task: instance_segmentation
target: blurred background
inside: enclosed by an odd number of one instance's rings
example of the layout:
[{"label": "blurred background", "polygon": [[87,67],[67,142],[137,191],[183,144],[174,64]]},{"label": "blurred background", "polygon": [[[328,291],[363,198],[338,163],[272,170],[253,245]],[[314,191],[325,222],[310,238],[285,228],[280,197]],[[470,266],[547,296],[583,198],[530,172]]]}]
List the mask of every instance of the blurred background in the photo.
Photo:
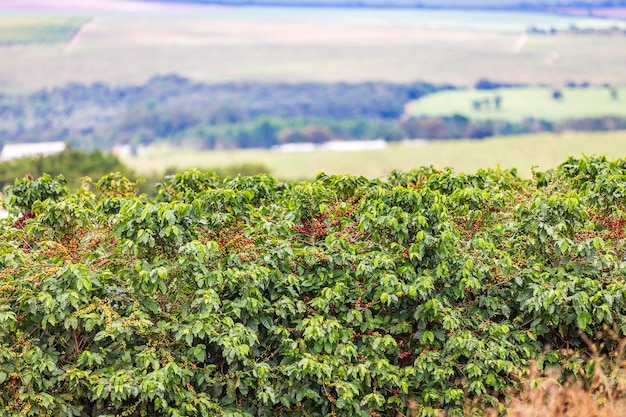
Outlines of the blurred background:
[{"label": "blurred background", "polygon": [[193,167],[230,175],[268,172],[282,179],[312,179],[319,171],[384,177],[393,170],[428,165],[468,172],[487,167],[517,168],[521,176],[530,176],[532,166],[547,169],[572,156],[599,154],[623,158],[626,154],[626,1],[419,0],[266,0],[251,1],[0,0],[0,187],[27,173],[64,173],[75,186],[85,174],[96,178],[110,170],[151,178]]}]

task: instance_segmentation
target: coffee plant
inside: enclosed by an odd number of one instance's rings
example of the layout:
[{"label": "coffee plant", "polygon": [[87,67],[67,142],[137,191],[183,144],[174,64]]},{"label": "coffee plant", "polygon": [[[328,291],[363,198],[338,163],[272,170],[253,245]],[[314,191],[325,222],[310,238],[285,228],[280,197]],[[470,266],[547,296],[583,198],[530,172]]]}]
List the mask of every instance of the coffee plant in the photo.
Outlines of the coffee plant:
[{"label": "coffee plant", "polygon": [[557,168],[524,180],[513,170],[483,170],[471,175],[429,167],[407,172],[393,172],[386,181],[321,174],[312,182],[283,183],[266,176],[224,178],[195,170],[164,178],[152,198],[137,194],[138,185],[114,173],[72,194],[61,177],[23,178],[7,189],[10,218],[0,220],[0,414],[4,416],[173,416],[391,416],[481,415],[488,407],[506,413],[507,398],[524,380],[534,359],[541,368],[560,367],[563,377],[584,377],[594,371],[585,339],[595,341],[604,355],[612,355],[626,332],[626,189],[626,162],[587,157],[568,160]]}]

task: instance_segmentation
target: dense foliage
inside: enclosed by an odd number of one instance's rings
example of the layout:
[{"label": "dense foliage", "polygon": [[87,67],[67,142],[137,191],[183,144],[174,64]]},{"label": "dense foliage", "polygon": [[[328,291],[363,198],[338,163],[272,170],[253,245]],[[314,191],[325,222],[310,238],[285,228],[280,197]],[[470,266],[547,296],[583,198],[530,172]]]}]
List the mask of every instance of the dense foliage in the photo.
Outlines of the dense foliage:
[{"label": "dense foliage", "polygon": [[[395,172],[385,181],[348,176],[319,175],[312,183],[281,183],[267,176],[224,178],[193,170],[167,178],[158,187],[155,199],[137,194],[137,185],[116,173],[103,177],[93,188],[71,193],[61,177],[23,178],[12,185],[8,202],[13,216],[3,221],[0,257],[0,406],[3,415],[94,416],[431,416],[444,409],[451,415],[477,414],[489,406],[502,407],[508,393],[523,379],[533,358],[541,357],[540,366],[560,365],[565,375],[581,376],[592,372],[581,333],[595,339],[601,331],[620,339],[626,331],[625,237],[626,160],[570,159],[557,168],[523,181],[514,171],[486,170],[471,175],[425,168],[405,173]],[[606,337],[601,352],[613,355],[616,342]]]},{"label": "dense foliage", "polygon": [[[134,147],[162,141],[208,149],[235,148],[268,148],[278,144],[296,142],[323,142],[334,139],[383,139],[390,141],[419,138],[430,139],[484,138],[489,136],[541,132],[559,132],[565,130],[583,130],[592,131],[626,129],[626,119],[615,117],[567,120],[559,122],[529,119],[520,122],[492,121],[474,121],[459,115],[406,118],[403,107],[409,102],[431,93],[454,88],[448,85],[436,85],[420,82],[398,84],[379,82],[349,83],[285,83],[235,82],[211,85],[195,82],[175,75],[159,76],[140,86],[113,87],[100,83],[89,85],[74,84],[25,95],[0,95],[0,143],[48,141],[65,141],[83,149],[110,149],[115,145],[128,144]],[[480,79],[474,87],[481,89],[511,87],[516,85]]]},{"label": "dense foliage", "polygon": [[133,173],[114,155],[98,151],[88,152],[72,148],[68,148],[62,152],[52,155],[43,155],[31,157],[24,157],[0,162],[0,190],[11,184],[17,179],[29,174],[35,177],[41,176],[45,173],[54,176],[62,173],[68,181],[69,186],[73,189],[80,186],[83,177],[99,178],[110,172],[120,172],[132,179]]},{"label": "dense foliage", "polygon": [[278,143],[280,130],[299,126],[332,128],[344,137],[378,137],[385,133],[378,131],[403,113],[405,103],[429,93],[452,87],[417,82],[402,84],[378,82],[352,83],[283,83],[235,82],[211,85],[196,82],[174,75],[158,76],[141,86],[112,87],[101,83],[90,85],[71,84],[64,87],[41,91],[28,95],[0,95],[0,137],[7,142],[62,140],[78,145],[103,148],[122,143],[149,143],[157,139],[197,138],[205,147],[268,147]]},{"label": "dense foliage", "polygon": [[[87,152],[77,149],[69,148],[57,154],[18,158],[0,162],[0,191],[18,179],[26,175],[37,177],[46,173],[52,176],[63,174],[69,188],[76,189],[82,186],[86,177],[93,178],[99,178],[111,172],[117,172],[132,180],[136,180],[136,176],[133,171],[124,164],[117,156],[97,150]],[[269,174],[271,170],[262,163],[246,162],[245,163],[226,165],[213,168],[212,170],[216,175],[225,176]],[[139,190],[152,194],[154,184],[161,179],[155,175],[147,178],[141,178]],[[174,174],[178,172],[174,167],[165,168],[167,174]]]}]

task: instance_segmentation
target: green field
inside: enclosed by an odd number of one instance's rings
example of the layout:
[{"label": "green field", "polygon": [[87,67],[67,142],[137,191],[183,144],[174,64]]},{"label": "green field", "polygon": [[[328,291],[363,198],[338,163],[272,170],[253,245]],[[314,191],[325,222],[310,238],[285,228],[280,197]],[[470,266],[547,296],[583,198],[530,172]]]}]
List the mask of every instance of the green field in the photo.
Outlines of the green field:
[{"label": "green field", "polygon": [[611,158],[623,158],[626,154],[626,131],[604,133],[581,133],[569,132],[558,135],[550,134],[529,135],[473,141],[469,140],[431,142],[423,146],[391,145],[385,150],[350,152],[275,153],[267,150],[247,150],[204,152],[177,150],[169,147],[155,148],[136,157],[125,158],[124,162],[143,175],[159,174],[169,167],[207,169],[248,162],[261,163],[268,167],[275,176],[285,179],[312,179],[319,171],[331,174],[346,173],[374,178],[386,176],[394,169],[407,170],[417,167],[432,165],[438,168],[452,167],[461,172],[474,172],[479,169],[488,167],[517,168],[522,176],[530,177],[533,165],[543,169],[554,167],[570,156],[605,154]]},{"label": "green field", "polygon": [[80,17],[48,16],[1,15],[0,16],[0,45],[9,45],[39,43],[62,43],[70,41],[77,32],[89,19]]},{"label": "green field", "polygon": [[[426,96],[418,100],[408,103],[406,107],[406,115],[411,116],[450,116],[455,114],[462,115],[473,120],[497,120],[520,121],[526,118],[533,118],[554,121],[576,118],[613,116],[626,117],[626,88],[617,88],[615,99],[611,93],[611,89],[603,87],[590,87],[586,88],[569,88],[559,89],[562,93],[562,98],[558,100],[553,98],[553,88],[517,88],[493,90],[468,90],[446,91]],[[494,98],[500,96],[502,101],[498,110],[494,103]],[[489,103],[481,104],[478,110],[472,104],[476,101]]]},{"label": "green field", "polygon": [[[565,5],[576,2],[571,1],[553,0],[422,0],[418,2],[414,0],[361,0],[357,2],[346,0],[306,0],[302,1],[292,0],[256,0],[250,2],[260,4],[266,3],[275,4],[311,4],[333,6],[331,5],[339,6],[359,4],[360,5],[376,5],[415,6],[416,4],[433,7],[504,7],[519,6],[520,4],[529,5]],[[165,0],[166,2],[175,3],[181,2],[202,3],[207,3],[207,0]],[[599,5],[606,4],[607,0],[586,0],[583,4],[590,5]],[[232,1],[221,1],[227,5],[229,3],[236,4],[241,2],[234,0]]]},{"label": "green field", "polygon": [[[416,19],[409,19],[406,10],[361,10],[244,8],[196,13],[101,13],[85,25],[71,43],[0,46],[0,92],[23,92],[75,82],[84,83],[139,84],[158,74],[175,73],[204,82],[218,82],[234,80],[352,82],[379,80],[402,82],[418,80],[469,86],[486,77],[494,80],[535,84],[562,85],[568,81],[626,85],[626,36],[560,34],[555,36],[529,35],[519,31],[535,20],[529,20],[528,13],[464,12],[439,12],[437,19],[417,18],[420,10],[412,10]],[[538,14],[532,18],[556,24],[571,21],[564,17]],[[591,24],[608,21],[576,19]],[[516,31],[501,31],[502,26],[513,27]],[[435,16],[437,11],[430,11],[427,16]]]},{"label": "green field", "polygon": [[207,13],[202,17],[220,20],[263,22],[292,22],[352,25],[359,25],[437,29],[463,30],[512,33],[522,33],[531,27],[546,30],[554,29],[565,30],[573,26],[589,29],[607,29],[613,27],[626,28],[626,22],[621,20],[565,16],[556,14],[522,11],[500,10],[419,9],[351,8],[343,8],[248,6],[221,9]]}]

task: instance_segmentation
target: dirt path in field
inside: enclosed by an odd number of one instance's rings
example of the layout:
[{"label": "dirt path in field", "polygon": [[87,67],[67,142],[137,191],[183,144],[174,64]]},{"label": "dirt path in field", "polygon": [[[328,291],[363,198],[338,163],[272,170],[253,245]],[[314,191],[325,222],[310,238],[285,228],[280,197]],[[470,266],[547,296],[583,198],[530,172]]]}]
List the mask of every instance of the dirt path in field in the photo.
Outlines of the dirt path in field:
[{"label": "dirt path in field", "polygon": [[105,13],[109,12],[116,13],[162,13],[196,11],[209,11],[223,8],[223,6],[195,4],[171,3],[166,3],[146,1],[120,0],[91,0],[87,1],[65,0],[0,0],[0,10],[9,11],[52,11],[69,12],[92,13]]},{"label": "dirt path in field", "polygon": [[521,53],[525,45],[529,38],[527,34],[523,34],[518,38],[517,39],[515,44],[513,48],[513,52],[517,54]]},{"label": "dirt path in field", "polygon": [[87,28],[87,27],[92,25],[97,18],[98,17],[92,17],[91,19],[82,25],[67,44],[65,48],[66,53],[67,52],[74,48],[79,42],[84,32]]}]

